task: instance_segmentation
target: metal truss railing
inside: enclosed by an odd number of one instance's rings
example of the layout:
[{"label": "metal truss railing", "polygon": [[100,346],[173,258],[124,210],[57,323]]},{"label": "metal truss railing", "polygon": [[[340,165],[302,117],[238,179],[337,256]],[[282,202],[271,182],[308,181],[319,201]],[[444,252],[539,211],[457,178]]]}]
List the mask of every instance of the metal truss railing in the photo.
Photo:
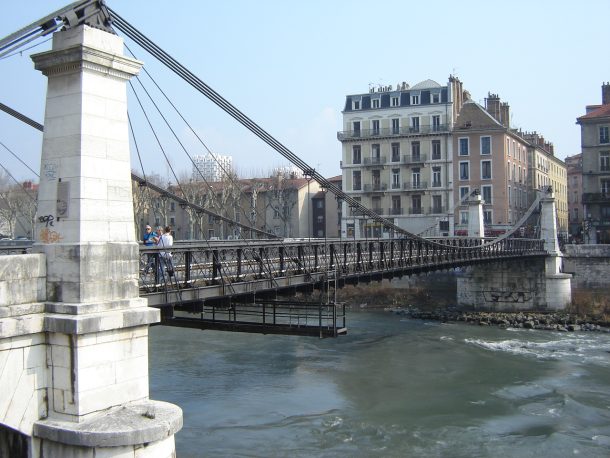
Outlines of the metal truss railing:
[{"label": "metal truss railing", "polygon": [[153,305],[222,297],[237,297],[271,291],[281,292],[329,282],[336,286],[367,276],[390,276],[410,273],[419,269],[431,271],[508,258],[545,255],[544,241],[539,239],[509,238],[490,243],[484,239],[458,238],[441,238],[422,241],[409,239],[304,239],[296,241],[251,240],[247,246],[236,241],[178,244],[171,248],[171,264],[163,260],[160,249],[141,248],[140,288],[142,296],[148,296]]}]

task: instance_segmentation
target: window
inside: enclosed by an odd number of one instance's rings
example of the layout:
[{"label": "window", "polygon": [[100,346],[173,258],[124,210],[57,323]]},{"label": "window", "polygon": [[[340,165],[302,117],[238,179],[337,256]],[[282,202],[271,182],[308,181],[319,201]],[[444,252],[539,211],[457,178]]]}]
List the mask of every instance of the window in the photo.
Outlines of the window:
[{"label": "window", "polygon": [[482,161],[481,162],[481,179],[487,180],[492,178],[492,164],[490,160],[484,160]]},{"label": "window", "polygon": [[480,139],[481,144],[480,145],[480,154],[483,155],[487,155],[491,154],[491,137],[487,136],[482,136]]},{"label": "window", "polygon": [[459,163],[459,174],[460,180],[469,180],[469,162],[467,161],[462,161],[460,162]]},{"label": "window", "polygon": [[411,120],[411,127],[410,131],[413,132],[419,132],[420,121],[419,117],[412,117]]},{"label": "window", "polygon": [[400,143],[392,143],[391,146],[391,161],[394,162],[399,162],[400,160]]},{"label": "window", "polygon": [[352,150],[352,164],[361,164],[362,159],[361,156],[361,146],[359,145],[353,145]]},{"label": "window", "polygon": [[460,211],[460,224],[468,224],[468,211]]},{"label": "window", "polygon": [[175,202],[170,202],[170,211],[173,212],[175,211]]},{"label": "window", "polygon": [[432,156],[432,160],[440,160],[441,158],[441,141],[439,140],[432,140],[431,144]]},{"label": "window", "polygon": [[610,143],[609,128],[608,126],[600,126],[599,129],[599,142],[603,144],[608,143]]},{"label": "window", "polygon": [[421,196],[419,195],[415,195],[413,196],[412,197],[412,206],[411,213],[414,214],[421,214],[421,208],[422,210],[421,203]]},{"label": "window", "polygon": [[418,141],[414,141],[411,145],[412,161],[414,162],[418,162],[421,160],[420,149],[420,142]]},{"label": "window", "polygon": [[467,138],[459,138],[459,147],[458,145],[459,151],[459,155],[463,156],[468,155],[469,155],[469,139]]},{"label": "window", "polygon": [[392,189],[400,189],[400,169],[392,169],[392,181],[391,185]]},{"label": "window", "polygon": [[610,194],[610,179],[603,179],[601,180],[600,181],[600,190],[603,195],[606,196]]},{"label": "window", "polygon": [[372,161],[370,161],[374,164],[378,164],[381,162],[380,149],[380,144],[372,144],[371,147],[371,155]]},{"label": "window", "polygon": [[491,225],[493,220],[492,217],[493,215],[492,210],[484,210],[483,212],[484,224],[489,225]]},{"label": "window", "polygon": [[372,170],[372,182],[373,190],[376,191],[382,190],[381,189],[380,170]]},{"label": "window", "polygon": [[486,205],[493,205],[492,198],[492,186],[490,185],[484,185],[482,186],[481,187],[482,199]]},{"label": "window", "polygon": [[173,226],[176,224],[175,221],[175,217],[173,216],[171,217],[170,218],[170,225]]},{"label": "window", "polygon": [[413,168],[412,171],[412,187],[413,189],[417,189],[421,188],[421,179],[420,168]]},{"label": "window", "polygon": [[360,121],[354,121],[352,125],[352,136],[356,137],[360,137],[361,128],[361,124]]},{"label": "window", "polygon": [[353,103],[353,110],[360,110],[361,105],[360,104],[360,100],[354,100]]},{"label": "window", "polygon": [[419,94],[415,95],[411,95],[411,104],[414,105],[419,105],[420,103],[420,98]]},{"label": "window", "polygon": [[352,190],[356,191],[357,190],[361,190],[361,171],[353,171],[352,184]]},{"label": "window", "polygon": [[432,104],[436,104],[440,103],[440,93],[431,93],[431,102]]},{"label": "window", "polygon": [[399,97],[395,96],[392,96],[391,99],[391,105],[392,107],[396,107],[399,106]]},{"label": "window", "polygon": [[380,133],[380,121],[378,120],[372,120],[372,130],[371,134],[374,135],[379,135]]},{"label": "window", "polygon": [[435,187],[440,187],[441,185],[441,167],[437,166],[433,167],[432,168],[432,186]]},{"label": "window", "polygon": [[391,210],[391,214],[395,215],[402,214],[401,203],[401,197],[399,196],[392,196],[391,204],[392,206]]},{"label": "window", "polygon": [[441,127],[440,120],[441,119],[440,115],[433,115],[432,118],[432,130],[436,132],[436,131],[440,131],[440,125]]},{"label": "window", "polygon": [[442,196],[438,195],[440,196],[432,196],[432,213],[436,213],[435,214],[444,212],[443,211],[442,204]]},{"label": "window", "polygon": [[606,171],[604,172],[610,171],[610,152],[600,152],[600,171]]},{"label": "window", "polygon": [[380,108],[380,99],[378,98],[376,98],[372,100],[372,108]]},{"label": "window", "polygon": [[391,120],[392,126],[392,134],[399,134],[400,132],[400,125],[399,118],[394,118]]},{"label": "window", "polygon": [[469,186],[460,186],[459,189],[460,200],[464,199],[465,197],[469,195],[470,191],[470,190]]}]

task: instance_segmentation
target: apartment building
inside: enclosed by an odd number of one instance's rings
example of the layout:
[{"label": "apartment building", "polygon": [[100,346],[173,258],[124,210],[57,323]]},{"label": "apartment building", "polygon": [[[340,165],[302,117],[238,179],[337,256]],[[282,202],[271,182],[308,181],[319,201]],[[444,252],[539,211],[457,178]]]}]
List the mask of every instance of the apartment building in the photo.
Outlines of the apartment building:
[{"label": "apartment building", "polygon": [[[444,86],[430,79],[411,86],[405,82],[392,86],[373,88],[365,93],[347,95],[343,112],[343,131],[338,132],[338,138],[342,145],[342,172],[343,190],[353,198],[412,233],[425,233],[433,229],[436,233],[449,234],[453,233],[453,170],[451,165],[453,156],[452,129],[463,102],[463,89],[461,80],[452,76]],[[382,237],[384,228],[345,206],[342,210],[341,235],[359,237]]]},{"label": "apartment building", "polygon": [[568,228],[570,239],[577,242],[582,241],[583,210],[582,197],[582,153],[566,157],[565,162],[567,170],[568,188]]},{"label": "apartment building", "polygon": [[489,94],[485,101],[485,107],[469,99],[465,100],[456,122],[453,134],[453,140],[455,153],[453,167],[455,193],[457,200],[455,208],[456,228],[455,235],[467,235],[468,221],[468,210],[463,199],[475,190],[479,191],[484,202],[483,211],[486,235],[491,236],[504,232],[520,220],[529,207],[527,184],[528,175],[527,160],[527,142],[510,129],[510,113],[508,104],[502,102],[496,94]]},{"label": "apartment building", "polygon": [[610,83],[603,83],[602,88],[602,105],[590,105],[586,107],[586,114],[576,119],[581,128],[582,173],[582,198],[584,217],[584,225],[583,234],[585,243],[596,243],[610,244]]}]

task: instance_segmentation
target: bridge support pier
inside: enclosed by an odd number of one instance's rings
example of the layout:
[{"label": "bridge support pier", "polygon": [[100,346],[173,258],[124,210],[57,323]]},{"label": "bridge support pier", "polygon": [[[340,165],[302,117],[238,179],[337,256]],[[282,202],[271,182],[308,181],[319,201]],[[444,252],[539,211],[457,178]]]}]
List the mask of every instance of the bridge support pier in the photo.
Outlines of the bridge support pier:
[{"label": "bridge support pier", "polygon": [[1,424],[29,438],[28,457],[132,457],[141,456],[167,458],[175,456],[174,434],[182,427],[182,412],[178,406],[149,399],[148,361],[148,325],[159,320],[159,310],[147,307],[147,301],[139,297],[138,282],[139,254],[134,229],[127,116],[126,81],[140,70],[141,62],[124,57],[122,38],[85,25],[53,34],[53,50],[32,56],[36,67],[48,77],[47,99],[41,166],[36,239],[33,250],[38,253],[10,260],[17,271],[0,266],[0,291],[2,295],[0,321],[0,417]]},{"label": "bridge support pier", "polygon": [[571,275],[562,273],[562,255],[559,249],[557,233],[555,200],[550,189],[547,196],[541,199],[541,234],[547,255],[544,259],[531,261],[509,260],[467,268],[457,280],[457,302],[460,307],[496,311],[516,311],[520,310],[539,311],[562,310],[571,304]]}]

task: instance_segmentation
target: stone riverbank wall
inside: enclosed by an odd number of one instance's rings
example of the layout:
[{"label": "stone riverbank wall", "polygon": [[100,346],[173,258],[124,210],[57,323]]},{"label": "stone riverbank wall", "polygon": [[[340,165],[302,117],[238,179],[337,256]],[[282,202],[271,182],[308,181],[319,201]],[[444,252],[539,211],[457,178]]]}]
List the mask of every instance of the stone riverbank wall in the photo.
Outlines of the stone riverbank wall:
[{"label": "stone riverbank wall", "polygon": [[563,254],[563,271],[573,275],[572,280],[572,287],[576,289],[583,289],[590,288],[601,289],[610,287],[610,245],[573,245],[569,244],[564,247]]}]

